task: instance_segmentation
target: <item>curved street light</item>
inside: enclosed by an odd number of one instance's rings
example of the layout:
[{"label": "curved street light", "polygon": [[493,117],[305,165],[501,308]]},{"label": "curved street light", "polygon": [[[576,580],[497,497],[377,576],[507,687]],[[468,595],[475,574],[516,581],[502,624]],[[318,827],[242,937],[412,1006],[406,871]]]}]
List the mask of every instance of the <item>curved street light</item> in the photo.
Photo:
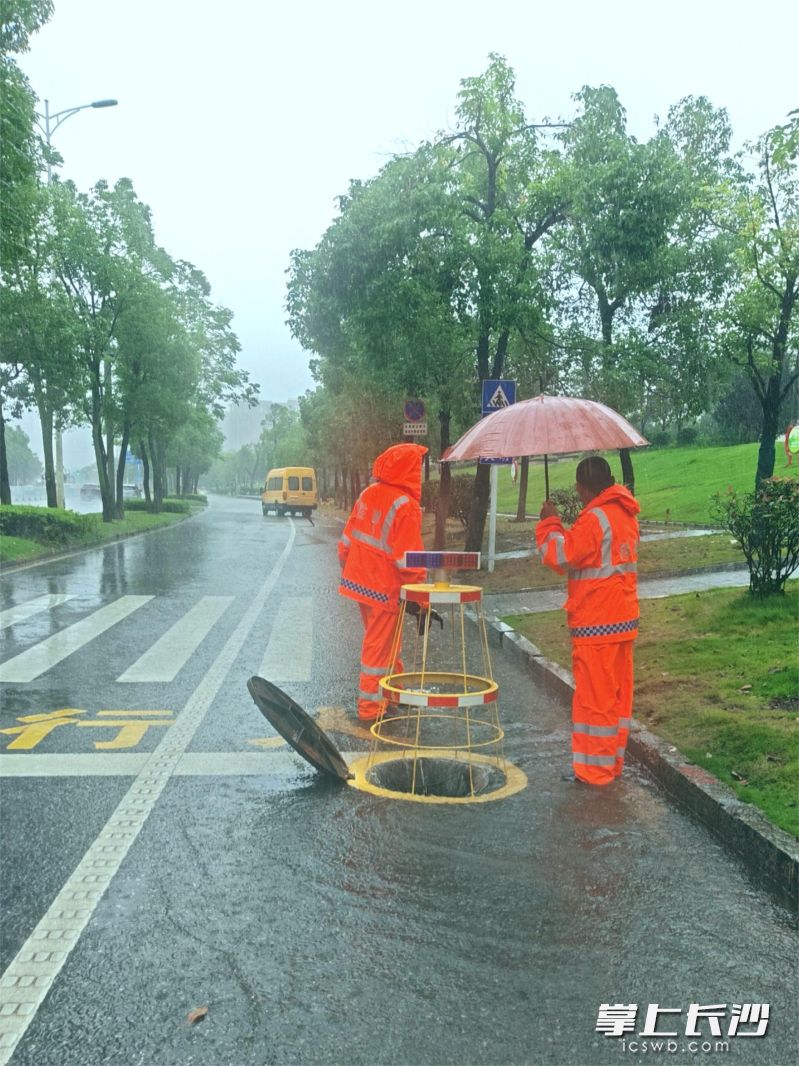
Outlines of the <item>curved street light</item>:
[{"label": "curved street light", "polygon": [[[65,120],[78,112],[87,109],[96,109],[117,106],[118,100],[110,98],[105,98],[74,107],[51,113],[48,99],[44,99],[44,113],[34,112],[36,124],[44,135],[48,150],[47,157],[47,181],[48,185],[52,183],[52,167],[50,153],[52,135]],[[65,504],[63,466],[63,448],[62,431],[58,426],[55,431],[56,491],[56,498],[57,506],[63,509]]]}]

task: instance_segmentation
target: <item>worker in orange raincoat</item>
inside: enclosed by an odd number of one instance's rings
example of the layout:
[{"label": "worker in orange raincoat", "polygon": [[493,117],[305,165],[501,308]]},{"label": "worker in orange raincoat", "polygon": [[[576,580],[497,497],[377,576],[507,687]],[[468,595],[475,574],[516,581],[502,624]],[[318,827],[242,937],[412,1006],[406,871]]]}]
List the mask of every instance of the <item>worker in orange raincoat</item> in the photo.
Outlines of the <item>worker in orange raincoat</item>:
[{"label": "worker in orange raincoat", "polygon": [[425,582],[427,576],[426,569],[404,568],[402,561],[405,552],[424,550],[421,532],[421,465],[428,448],[414,443],[403,443],[391,447],[378,456],[373,465],[373,482],[363,490],[353,508],[338,544],[338,553],[342,571],[339,592],[359,603],[364,629],[361,656],[357,718],[366,722],[375,721],[383,706],[379,694],[379,679],[392,671],[401,672],[403,668],[399,658],[392,664],[392,647],[400,606],[399,592],[403,584]]},{"label": "worker in orange raincoat", "polygon": [[632,712],[633,684],[633,642],[638,633],[637,561],[639,504],[625,486],[616,485],[608,464],[602,457],[589,457],[577,464],[576,489],[584,506],[570,530],[563,526],[556,507],[549,500],[543,504],[535,531],[536,544],[543,563],[560,574],[568,573],[566,610],[572,643],[572,664],[575,687],[572,709],[572,758],[574,779],[593,785],[608,785],[621,775]]}]

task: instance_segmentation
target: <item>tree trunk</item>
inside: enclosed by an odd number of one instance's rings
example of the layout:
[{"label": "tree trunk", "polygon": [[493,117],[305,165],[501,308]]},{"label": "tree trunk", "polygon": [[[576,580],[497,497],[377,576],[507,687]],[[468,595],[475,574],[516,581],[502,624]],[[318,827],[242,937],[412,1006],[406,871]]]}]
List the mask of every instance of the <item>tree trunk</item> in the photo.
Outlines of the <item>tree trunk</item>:
[{"label": "tree trunk", "polygon": [[93,421],[92,430],[92,437],[101,494],[103,521],[111,523],[113,519],[113,511],[112,488],[108,479],[107,458],[103,442],[102,427],[99,420]]},{"label": "tree trunk", "polygon": [[761,401],[763,413],[762,426],[759,445],[755,487],[755,491],[759,489],[763,481],[773,476],[775,461],[775,442],[778,431],[780,384],[780,377],[774,374],[768,381]]},{"label": "tree trunk", "polygon": [[[441,463],[439,489],[436,511],[434,541],[434,550],[445,550],[446,534],[446,522],[449,512],[449,505],[451,486],[451,465],[447,463]],[[450,446],[450,433],[451,411],[442,409],[439,413],[440,431],[440,455]]]},{"label": "tree trunk", "polygon": [[121,439],[117,464],[116,477],[116,499],[114,512],[116,518],[120,520],[124,518],[124,477],[126,465],[126,458],[130,434],[130,425],[126,422],[123,428],[123,434]]},{"label": "tree trunk", "polygon": [[528,490],[529,464],[529,457],[524,455],[521,459],[521,468],[519,478],[519,493],[516,517],[516,521],[524,521],[526,517],[526,506]]},{"label": "tree trunk", "polygon": [[37,405],[42,432],[42,441],[44,464],[44,472],[47,504],[48,508],[57,508],[57,497],[53,445],[53,428],[54,422],[53,413],[42,394],[37,394]]},{"label": "tree trunk", "polygon": [[634,496],[635,493],[635,482],[634,471],[629,448],[619,449],[622,472],[622,479],[624,484]]},{"label": "tree trunk", "polygon": [[163,491],[162,468],[158,449],[156,445],[154,434],[151,431],[148,435],[148,443],[149,451],[152,462],[153,484],[153,494],[152,509],[153,513],[160,513],[163,500]]},{"label": "tree trunk", "polygon": [[151,509],[152,505],[150,490],[150,468],[147,447],[143,438],[139,444],[139,449],[143,466],[143,489],[146,506],[148,511]]},{"label": "tree trunk", "polygon": [[490,492],[490,474],[491,464],[478,464],[477,472],[475,478],[464,549],[466,551],[481,551]]},{"label": "tree trunk", "polygon": [[0,505],[11,505],[12,501],[10,486],[5,438],[5,423],[2,406],[0,402]]},{"label": "tree trunk", "polygon": [[175,495],[179,497],[182,495],[182,472],[180,466],[176,466],[175,471]]}]

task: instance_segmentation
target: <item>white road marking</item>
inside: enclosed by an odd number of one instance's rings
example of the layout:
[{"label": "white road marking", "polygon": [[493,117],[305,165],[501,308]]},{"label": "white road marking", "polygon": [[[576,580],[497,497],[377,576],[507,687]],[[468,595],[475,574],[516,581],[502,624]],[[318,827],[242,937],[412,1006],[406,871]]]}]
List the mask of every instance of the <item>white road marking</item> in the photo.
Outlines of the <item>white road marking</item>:
[{"label": "white road marking", "polygon": [[311,675],[312,619],[313,601],[311,597],[288,597],[282,601],[275,619],[262,663],[258,674],[274,683],[308,681]]},{"label": "white road marking", "polygon": [[153,598],[149,596],[124,596],[94,612],[85,618],[48,638],[0,665],[0,681],[24,683],[33,680],[119,622]]},{"label": "white road marking", "polygon": [[16,623],[27,619],[37,614],[50,609],[73,598],[73,595],[59,594],[47,594],[6,609],[0,612],[0,631]]},{"label": "white road marking", "polygon": [[150,813],[223,683],[279,577],[296,537],[296,525],[290,520],[290,535],[284,550],[235,629],[171,727],[151,755],[99,835],[0,979],[0,1066],[5,1066],[45,997]]},{"label": "white road marking", "polygon": [[171,682],[192,655],[233,600],[230,596],[219,597],[207,596],[201,599],[176,623],[118,678],[117,682]]},{"label": "white road marking", "polygon": [[[137,776],[144,766],[152,753],[97,753],[73,754],[0,754],[0,779],[25,778],[115,776]],[[244,752],[187,752],[180,757],[173,771],[173,776],[222,776],[279,775],[308,765],[302,757],[288,748],[284,741],[284,747],[274,751]],[[348,762],[366,753],[362,751],[341,751],[342,757]]]}]

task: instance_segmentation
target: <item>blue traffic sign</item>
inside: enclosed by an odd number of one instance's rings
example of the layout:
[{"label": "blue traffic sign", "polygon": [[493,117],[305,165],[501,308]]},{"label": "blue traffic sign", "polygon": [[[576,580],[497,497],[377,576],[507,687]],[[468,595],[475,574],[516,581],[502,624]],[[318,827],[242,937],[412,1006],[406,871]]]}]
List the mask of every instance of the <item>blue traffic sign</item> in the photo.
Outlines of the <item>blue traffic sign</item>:
[{"label": "blue traffic sign", "polygon": [[419,422],[423,420],[425,416],[425,406],[423,401],[415,399],[406,400],[404,407],[404,417],[406,421],[413,422]]},{"label": "blue traffic sign", "polygon": [[515,403],[516,391],[516,382],[508,379],[487,379],[482,381],[482,416],[487,415]]},{"label": "blue traffic sign", "polygon": [[510,465],[513,461],[513,457],[485,458],[481,457],[477,460],[479,464],[488,465]]}]

